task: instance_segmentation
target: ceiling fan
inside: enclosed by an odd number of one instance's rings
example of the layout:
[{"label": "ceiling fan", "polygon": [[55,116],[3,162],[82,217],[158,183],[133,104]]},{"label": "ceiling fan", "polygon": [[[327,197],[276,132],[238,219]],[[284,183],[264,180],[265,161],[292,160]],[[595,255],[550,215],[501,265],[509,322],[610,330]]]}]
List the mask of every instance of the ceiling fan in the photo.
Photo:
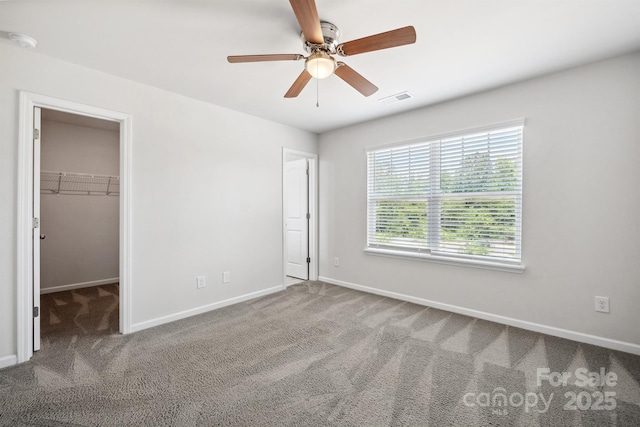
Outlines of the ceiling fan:
[{"label": "ceiling fan", "polygon": [[314,0],[289,0],[302,31],[302,38],[304,50],[309,56],[298,54],[275,54],[230,56],[226,57],[230,63],[299,60],[305,59],[305,68],[301,73],[287,92],[285,98],[297,97],[313,76],[319,80],[335,74],[366,97],[376,92],[378,88],[342,61],[336,61],[332,55],[348,56],[405,45],[415,43],[416,39],[415,27],[409,26],[343,43],[338,43],[339,35],[338,27],[329,22],[319,20],[316,6]]}]

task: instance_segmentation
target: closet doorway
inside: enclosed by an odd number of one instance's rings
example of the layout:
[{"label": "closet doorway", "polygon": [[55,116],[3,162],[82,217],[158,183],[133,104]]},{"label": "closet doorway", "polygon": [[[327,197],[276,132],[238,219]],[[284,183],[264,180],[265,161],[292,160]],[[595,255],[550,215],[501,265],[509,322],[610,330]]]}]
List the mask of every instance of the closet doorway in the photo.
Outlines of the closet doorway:
[{"label": "closet doorway", "polygon": [[[43,108],[40,112],[40,148],[39,201],[34,197],[34,217],[39,217],[40,275],[34,275],[34,282],[39,280],[40,296],[40,340],[51,341],[62,337],[71,338],[84,335],[103,335],[117,332],[119,328],[119,199],[120,192],[119,163],[120,144],[119,123],[110,121]],[[38,324],[34,324],[34,350],[38,350]]]},{"label": "closet doorway", "polygon": [[[28,92],[20,92],[19,170],[18,175],[17,303],[17,362],[21,363],[30,359],[40,347],[41,321],[51,330],[65,322],[77,328],[78,333],[130,333],[130,315],[131,130],[131,115]],[[90,310],[99,306],[109,312],[98,314]],[[97,146],[81,145],[88,140],[98,141]],[[48,304],[47,313],[42,312],[41,299]],[[99,248],[111,248],[100,253]]]}]

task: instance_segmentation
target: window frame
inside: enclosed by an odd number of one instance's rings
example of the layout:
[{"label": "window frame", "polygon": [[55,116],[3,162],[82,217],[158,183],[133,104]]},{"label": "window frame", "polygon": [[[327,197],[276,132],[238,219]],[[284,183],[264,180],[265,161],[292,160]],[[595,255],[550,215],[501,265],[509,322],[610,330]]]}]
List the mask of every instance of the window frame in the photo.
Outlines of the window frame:
[{"label": "window frame", "polygon": [[[364,252],[373,255],[432,262],[478,268],[520,273],[524,271],[522,244],[522,214],[523,192],[524,134],[525,118],[513,120],[490,125],[434,135],[417,139],[367,147],[365,153],[367,175],[366,180],[367,191],[366,204],[366,241]],[[442,234],[439,226],[427,226],[427,248],[413,248],[390,244],[386,245],[370,241],[371,226],[376,227],[377,223],[371,224],[370,204],[371,200],[371,185],[370,154],[396,148],[400,149],[423,144],[429,144],[430,165],[437,165],[429,169],[430,181],[430,193],[427,197],[428,220],[440,225],[441,206],[443,201],[457,197],[476,197],[480,194],[490,197],[515,197],[515,211],[516,215],[515,228],[517,258],[513,260],[491,256],[446,253],[438,252],[434,247],[434,243],[439,241]],[[440,151],[443,140],[454,138],[463,138],[477,133],[492,132],[521,126],[519,146],[519,190],[473,193],[446,193],[434,192],[433,188],[440,188],[440,178],[442,174],[442,167],[440,163]],[[414,196],[406,196],[398,195],[397,200],[418,199]]]}]

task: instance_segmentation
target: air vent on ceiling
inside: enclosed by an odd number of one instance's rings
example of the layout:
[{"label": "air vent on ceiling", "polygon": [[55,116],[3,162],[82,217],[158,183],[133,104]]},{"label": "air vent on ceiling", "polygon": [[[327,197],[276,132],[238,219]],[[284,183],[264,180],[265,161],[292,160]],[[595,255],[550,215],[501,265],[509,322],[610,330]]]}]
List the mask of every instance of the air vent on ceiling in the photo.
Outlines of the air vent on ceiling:
[{"label": "air vent on ceiling", "polygon": [[386,105],[392,104],[400,101],[404,101],[413,98],[411,94],[406,91],[400,93],[383,98],[379,99],[379,101]]}]

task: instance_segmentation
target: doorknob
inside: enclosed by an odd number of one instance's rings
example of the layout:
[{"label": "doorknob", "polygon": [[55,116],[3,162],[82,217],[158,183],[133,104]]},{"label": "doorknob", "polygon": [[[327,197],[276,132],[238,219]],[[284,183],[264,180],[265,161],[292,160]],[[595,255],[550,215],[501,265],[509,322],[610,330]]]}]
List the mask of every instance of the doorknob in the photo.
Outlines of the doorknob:
[{"label": "doorknob", "polygon": [[46,235],[44,234],[40,234],[40,240],[44,240],[46,237]]}]

